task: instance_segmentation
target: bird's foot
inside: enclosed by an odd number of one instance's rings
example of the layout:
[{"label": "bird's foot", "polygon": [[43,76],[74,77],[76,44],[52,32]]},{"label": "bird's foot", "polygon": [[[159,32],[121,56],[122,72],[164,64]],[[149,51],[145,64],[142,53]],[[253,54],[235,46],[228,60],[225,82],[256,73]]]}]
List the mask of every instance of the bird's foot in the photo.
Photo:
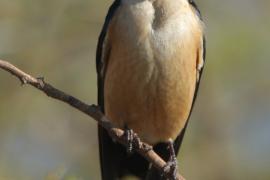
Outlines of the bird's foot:
[{"label": "bird's foot", "polygon": [[163,168],[163,175],[167,174],[168,175],[169,175],[168,179],[172,180],[176,180],[177,178],[177,169],[178,169],[176,156],[175,153],[173,142],[171,139],[168,143],[168,147],[170,155],[169,161],[167,163]]},{"label": "bird's foot", "polygon": [[134,140],[135,136],[133,130],[128,128],[129,127],[125,126],[124,133],[124,135],[127,141],[127,152],[128,154],[132,154],[134,150],[133,145]]}]

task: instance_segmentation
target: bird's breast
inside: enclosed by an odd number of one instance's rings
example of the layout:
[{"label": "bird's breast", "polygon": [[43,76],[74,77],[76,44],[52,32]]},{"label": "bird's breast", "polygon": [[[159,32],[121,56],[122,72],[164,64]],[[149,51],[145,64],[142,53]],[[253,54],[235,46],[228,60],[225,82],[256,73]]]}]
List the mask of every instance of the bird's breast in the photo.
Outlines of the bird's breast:
[{"label": "bird's breast", "polygon": [[[184,126],[189,115],[195,89],[196,79],[196,64],[197,48],[199,44],[195,28],[200,27],[193,14],[187,11],[180,12],[172,10],[166,10],[165,6],[161,4],[154,4],[148,1],[144,1],[136,4],[125,4],[120,7],[111,23],[108,36],[108,40],[111,48],[107,64],[104,90],[105,98],[105,111],[107,115],[115,125],[122,127],[127,126],[137,132],[142,139],[149,143],[153,144],[175,138]],[[167,5],[167,8],[174,8],[174,6]],[[163,9],[157,9],[160,5]]]}]

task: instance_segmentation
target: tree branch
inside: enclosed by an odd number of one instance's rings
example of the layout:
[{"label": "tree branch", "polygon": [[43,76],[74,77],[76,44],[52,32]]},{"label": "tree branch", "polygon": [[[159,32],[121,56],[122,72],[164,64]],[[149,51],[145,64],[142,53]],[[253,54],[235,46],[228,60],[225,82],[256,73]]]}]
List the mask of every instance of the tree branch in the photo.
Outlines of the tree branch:
[{"label": "tree branch", "polygon": [[[101,126],[107,130],[112,138],[123,145],[127,147],[128,145],[127,139],[124,134],[124,130],[114,127],[108,119],[99,109],[96,105],[89,105],[70,95],[62,91],[55,88],[49,84],[45,82],[43,78],[36,78],[24,72],[8,62],[0,60],[0,68],[1,68],[9,72],[16,77],[21,81],[22,85],[29,84],[38,89],[42,91],[48,96],[58,100],[66,103],[96,120]],[[138,136],[138,135],[134,133],[134,149],[154,166],[161,171],[162,171],[166,164],[166,162],[155,153],[150,145],[141,141]],[[172,175],[169,168],[165,173],[165,178],[166,176],[169,180]],[[178,172],[177,176],[177,180],[185,180]]]}]

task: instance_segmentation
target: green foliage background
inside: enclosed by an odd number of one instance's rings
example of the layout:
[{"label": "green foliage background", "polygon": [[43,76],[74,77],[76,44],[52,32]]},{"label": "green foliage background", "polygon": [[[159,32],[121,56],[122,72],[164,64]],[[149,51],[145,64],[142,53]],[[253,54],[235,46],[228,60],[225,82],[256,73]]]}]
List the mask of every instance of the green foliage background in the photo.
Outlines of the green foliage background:
[{"label": "green foliage background", "polygon": [[[270,1],[266,0],[253,1],[249,0],[223,1],[197,0],[205,19],[207,39],[207,63],[204,73],[200,91],[179,158],[179,166],[183,175],[188,179],[196,180],[237,179],[270,179],[270,84],[269,77],[270,63],[269,59],[270,29]],[[96,103],[95,49],[98,35],[108,7],[111,2],[107,0],[45,0],[0,0],[0,59],[8,60],[33,75],[42,76],[53,85],[90,103]],[[61,103],[46,97],[38,91],[28,86],[22,88],[15,79],[5,72],[0,70],[0,179],[6,180],[67,179],[100,179],[99,171],[96,129],[96,124],[84,115]]]}]

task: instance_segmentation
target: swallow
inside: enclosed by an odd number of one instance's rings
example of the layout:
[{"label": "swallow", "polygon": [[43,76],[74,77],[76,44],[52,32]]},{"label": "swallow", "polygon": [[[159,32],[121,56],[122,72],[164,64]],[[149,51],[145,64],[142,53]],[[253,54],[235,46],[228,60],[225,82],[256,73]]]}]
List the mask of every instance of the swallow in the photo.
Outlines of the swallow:
[{"label": "swallow", "polygon": [[[115,0],[109,8],[103,27],[98,40],[96,55],[96,65],[98,84],[98,104],[102,111],[116,127],[132,129],[143,141],[152,145],[154,149],[164,160],[169,162],[174,160],[179,151],[193,106],[196,98],[205,60],[205,45],[204,26],[200,12],[194,1],[190,0]],[[164,179],[162,175],[144,159],[135,152],[131,154],[127,152],[126,148],[112,140],[105,129],[98,126],[99,149],[102,180],[109,180],[120,179],[128,175],[133,175],[141,179],[155,180]]]}]

